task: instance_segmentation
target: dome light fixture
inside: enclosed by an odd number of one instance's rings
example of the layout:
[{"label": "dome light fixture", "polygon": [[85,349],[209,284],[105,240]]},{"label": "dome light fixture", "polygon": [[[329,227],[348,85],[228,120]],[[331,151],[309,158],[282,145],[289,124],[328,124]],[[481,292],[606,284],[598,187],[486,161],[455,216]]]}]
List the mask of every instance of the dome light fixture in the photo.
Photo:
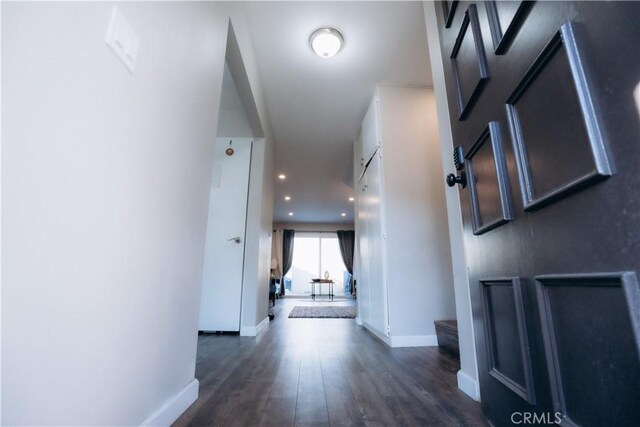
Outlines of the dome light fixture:
[{"label": "dome light fixture", "polygon": [[316,30],[311,34],[309,41],[311,47],[317,55],[323,58],[329,58],[334,56],[340,51],[344,44],[344,39],[341,33],[336,29],[328,27],[324,27]]}]

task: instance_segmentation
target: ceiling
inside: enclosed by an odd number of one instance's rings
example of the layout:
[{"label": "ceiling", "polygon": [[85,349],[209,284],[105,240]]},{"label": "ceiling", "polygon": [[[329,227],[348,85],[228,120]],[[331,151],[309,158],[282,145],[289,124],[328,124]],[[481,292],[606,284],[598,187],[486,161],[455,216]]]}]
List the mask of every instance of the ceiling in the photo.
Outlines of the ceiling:
[{"label": "ceiling", "polygon": [[[244,4],[252,33],[252,40],[260,76],[265,93],[269,118],[276,143],[276,174],[286,173],[286,180],[275,178],[274,222],[297,222],[336,223],[353,221],[353,203],[347,200],[353,193],[353,141],[358,137],[361,122],[371,99],[376,84],[396,84],[431,85],[422,2],[359,2],[252,2]],[[310,35],[316,28],[330,26],[341,31],[346,41],[343,50],[334,57],[326,59],[315,56],[308,43]],[[285,195],[292,196],[290,201],[283,200]]]}]

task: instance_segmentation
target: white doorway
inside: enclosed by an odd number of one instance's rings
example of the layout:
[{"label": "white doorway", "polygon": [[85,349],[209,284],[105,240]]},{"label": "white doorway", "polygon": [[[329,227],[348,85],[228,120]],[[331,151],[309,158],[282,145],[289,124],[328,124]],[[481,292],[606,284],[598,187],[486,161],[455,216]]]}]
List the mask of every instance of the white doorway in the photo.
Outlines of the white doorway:
[{"label": "white doorway", "polygon": [[205,249],[199,327],[200,331],[221,331],[238,332],[240,328],[241,307],[244,263],[247,207],[252,145],[252,139],[248,138],[229,139],[224,137],[216,139],[214,163],[211,184],[209,213]]},{"label": "white doorway", "polygon": [[224,69],[220,97],[216,139],[210,142],[214,147],[211,178],[210,197],[205,244],[198,329],[204,332],[236,332],[249,336],[256,335],[268,322],[268,270],[269,254],[260,248],[267,245],[262,240],[262,197],[268,154],[260,117],[242,59],[238,43],[231,22],[229,22]]}]

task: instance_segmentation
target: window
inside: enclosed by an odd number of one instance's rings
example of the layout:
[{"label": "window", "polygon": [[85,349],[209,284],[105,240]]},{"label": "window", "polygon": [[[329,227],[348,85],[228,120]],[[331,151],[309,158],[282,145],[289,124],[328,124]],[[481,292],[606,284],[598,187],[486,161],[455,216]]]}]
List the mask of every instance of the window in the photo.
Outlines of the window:
[{"label": "window", "polygon": [[310,281],[314,278],[324,278],[325,271],[329,271],[329,278],[335,281],[334,290],[334,295],[342,295],[351,291],[344,286],[344,278],[346,271],[341,255],[337,236],[332,233],[313,233],[297,232],[294,238],[294,249],[292,267],[285,277],[290,279],[290,287],[287,282],[287,293],[294,295],[309,295],[311,291]]}]

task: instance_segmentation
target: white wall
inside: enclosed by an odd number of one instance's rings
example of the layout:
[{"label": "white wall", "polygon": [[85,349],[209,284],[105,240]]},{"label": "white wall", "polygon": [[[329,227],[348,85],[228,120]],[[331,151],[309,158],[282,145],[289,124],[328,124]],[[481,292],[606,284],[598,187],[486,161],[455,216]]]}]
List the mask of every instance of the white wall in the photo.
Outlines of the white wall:
[{"label": "white wall", "polygon": [[[458,189],[453,189],[445,192],[448,217],[448,225],[455,293],[456,311],[458,326],[461,366],[458,376],[458,386],[466,393],[478,401],[480,397],[472,315],[463,236],[462,219]],[[440,7],[433,2],[425,1],[424,8],[429,49],[437,108],[437,114],[440,131],[440,147],[441,161],[444,166],[443,176],[449,173],[456,173],[452,160],[453,145],[444,77],[444,73],[435,7]]]},{"label": "white wall", "polygon": [[267,143],[268,139],[261,144],[264,151],[262,194],[259,217],[258,248],[256,256],[258,260],[258,265],[254,264],[256,269],[257,274],[256,311],[254,323],[257,327],[267,319],[269,307],[268,297],[270,276],[272,227],[273,216],[274,198],[273,178],[275,175],[275,161],[273,145]]},{"label": "white wall", "polygon": [[[255,79],[252,83],[249,78],[245,60],[250,60],[253,54],[246,26],[242,27],[242,17],[234,17],[235,25],[230,27],[230,34],[227,40],[227,48],[218,125],[218,136],[233,138],[249,137],[254,140],[251,159],[247,213],[242,301],[241,325],[240,334],[246,336],[255,336],[258,332],[258,325],[265,324],[268,313],[268,292],[271,250],[265,252],[265,245],[271,246],[271,230],[273,194],[272,184],[274,171],[273,144],[264,108],[258,105],[260,90]],[[237,31],[244,31],[244,37],[238,38]],[[247,114],[247,110],[252,113],[253,125]],[[228,63],[232,63],[232,71]],[[243,40],[245,45],[240,46]],[[239,82],[237,86],[235,80]]]},{"label": "white wall", "polygon": [[219,122],[218,131],[218,137],[240,138],[247,137],[252,137],[253,133],[243,110],[239,109],[225,109],[221,108],[218,121]]},{"label": "white wall", "polygon": [[[247,219],[247,229],[243,291],[243,303],[241,325],[241,335],[255,335],[260,324],[265,324],[268,314],[268,292],[270,272],[274,188],[272,183],[275,172],[274,141],[266,109],[266,104],[258,73],[249,27],[240,3],[227,3],[235,37],[232,42],[237,44],[238,49],[227,54],[227,60],[255,138],[253,147]],[[239,79],[241,73],[245,79]]]},{"label": "white wall", "polygon": [[[135,425],[145,422],[171,422],[177,407],[190,404],[179,393],[194,383],[197,321],[210,178],[229,18],[238,25],[236,33],[252,88],[258,95],[258,106],[265,131],[263,177],[272,171],[272,143],[247,29],[232,5],[221,3],[120,3],[119,8],[141,41],[136,73],[131,75],[104,43],[111,10],[109,3],[2,3],[2,152],[2,425]],[[267,281],[270,244],[272,190],[271,179],[266,179],[258,206],[249,214],[258,220],[255,278]],[[267,312],[256,303],[252,322]],[[256,288],[256,299],[268,300],[265,291]]]},{"label": "white wall", "polygon": [[[241,324],[241,335],[257,335],[256,326],[267,317],[267,310],[261,310],[257,307],[262,304],[267,308],[268,300],[269,273],[270,251],[266,260],[260,256],[263,237],[261,232],[262,220],[261,210],[263,205],[262,192],[262,187],[257,186],[251,181],[264,175],[264,163],[255,162],[256,159],[265,159],[265,146],[264,139],[262,138],[253,144],[250,178],[246,235],[245,258],[245,265],[243,281],[243,290]],[[267,238],[270,238],[269,229],[267,227]],[[263,273],[265,267],[267,274],[265,278]],[[268,244],[271,245],[271,239]]]},{"label": "white wall", "polygon": [[[0,226],[0,319],[2,319],[2,254],[2,227]],[[0,385],[2,384],[2,368],[1,370],[2,362],[2,329],[0,326]],[[2,147],[0,143],[0,194],[1,196],[2,168]],[[0,101],[2,98],[2,60],[0,54]],[[2,46],[2,6],[0,2],[0,46]],[[2,424],[2,387],[0,386],[0,424]],[[0,103],[0,140],[1,142],[2,128],[2,114],[1,101]],[[0,224],[2,223],[2,199],[0,196]]]},{"label": "white wall", "polygon": [[222,89],[217,134],[218,137],[222,137],[239,138],[246,137],[250,138],[254,136],[251,126],[244,109],[230,70],[225,62]]},{"label": "white wall", "polygon": [[384,214],[386,218],[386,257],[389,303],[389,312],[392,341],[394,336],[435,336],[434,320],[455,319],[454,299],[450,252],[447,229],[447,218],[434,93],[432,89],[423,89],[379,86],[382,147],[384,175]]}]

